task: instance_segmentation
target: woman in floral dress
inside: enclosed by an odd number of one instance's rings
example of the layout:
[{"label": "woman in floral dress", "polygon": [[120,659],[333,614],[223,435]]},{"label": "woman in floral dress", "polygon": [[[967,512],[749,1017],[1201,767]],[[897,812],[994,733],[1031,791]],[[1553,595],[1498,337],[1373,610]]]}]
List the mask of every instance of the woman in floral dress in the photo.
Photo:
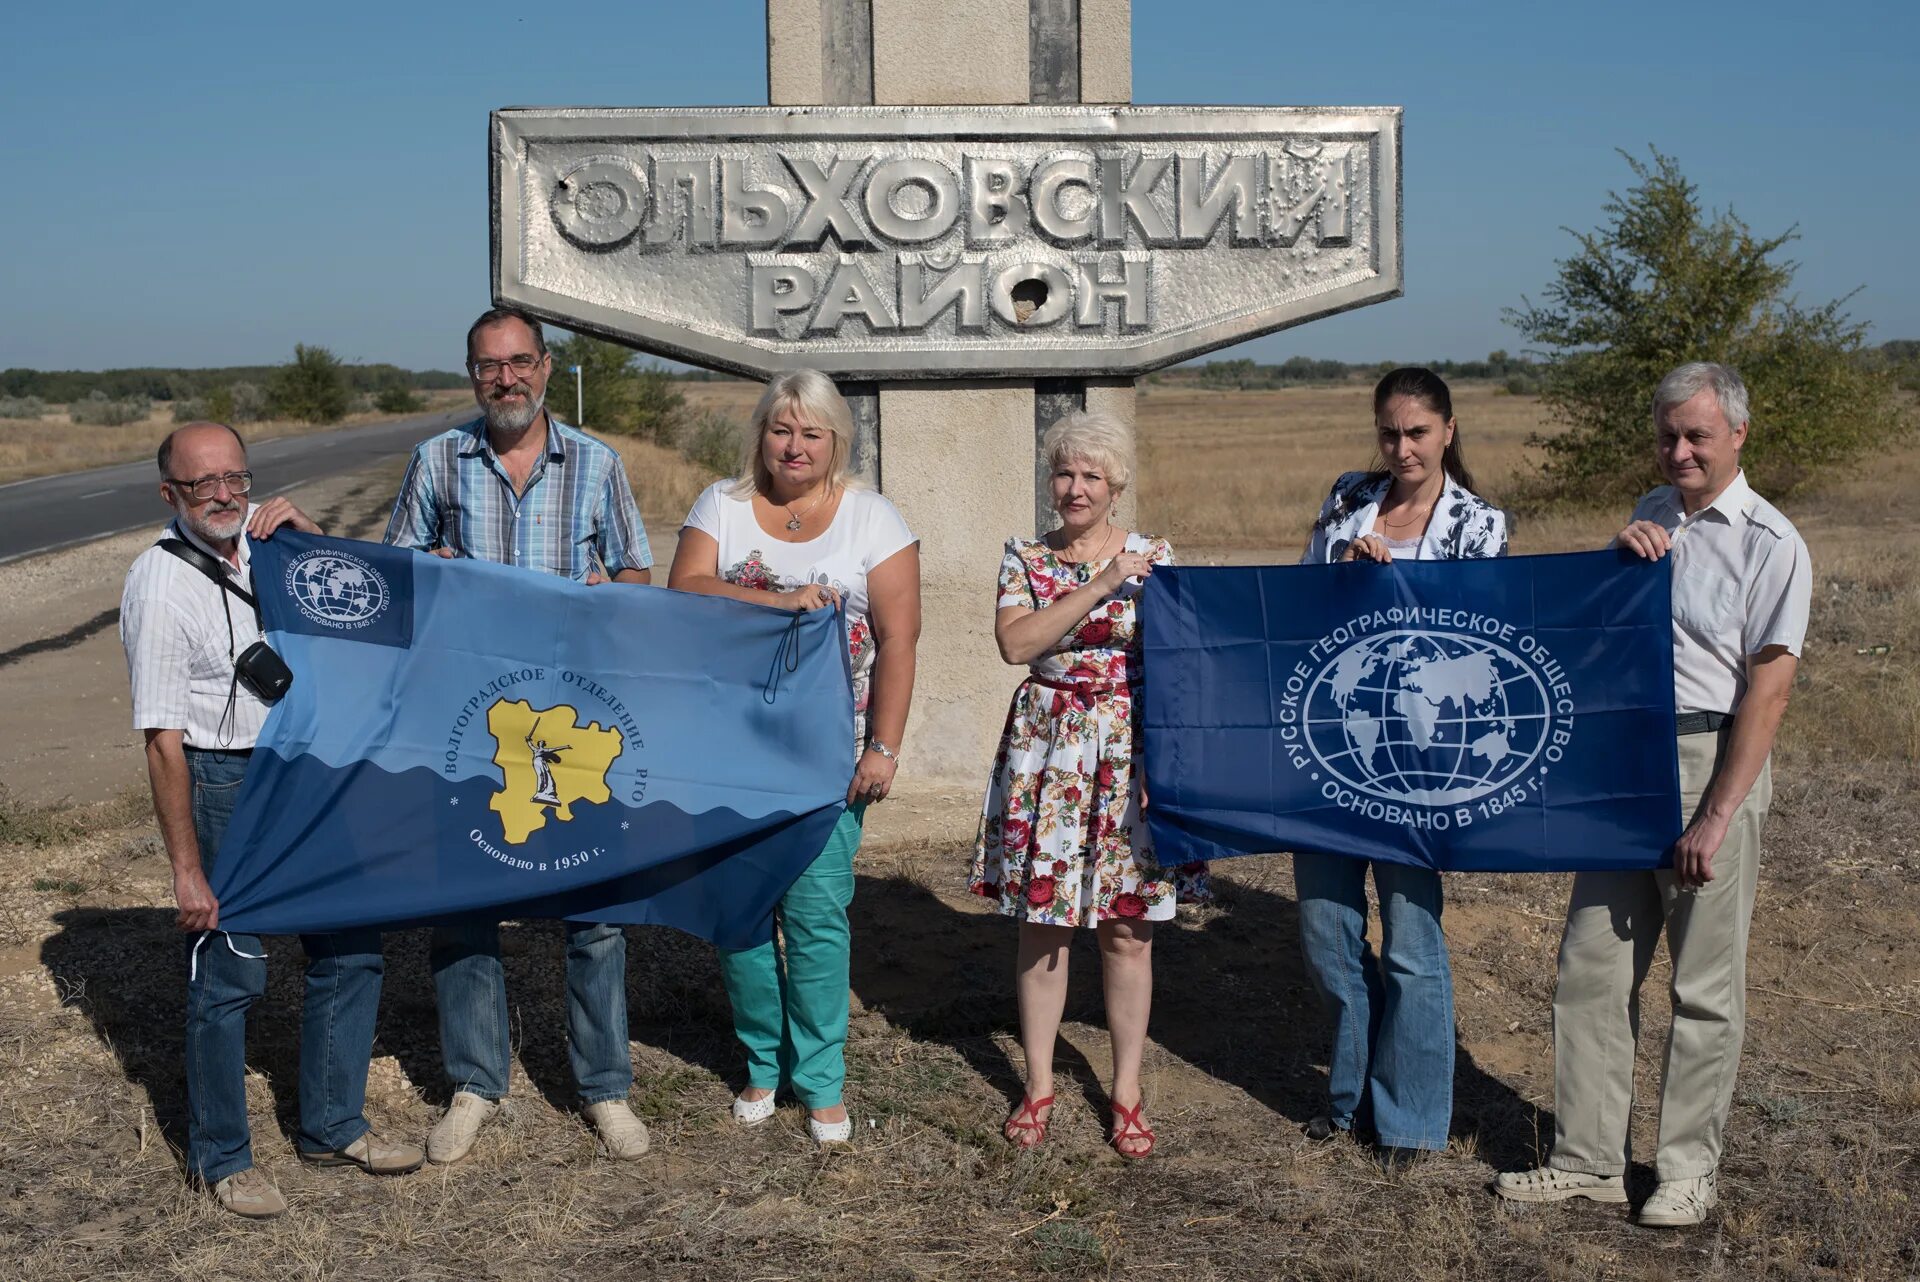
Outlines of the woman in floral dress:
[{"label": "woman in floral dress", "polygon": [[1058,421],[1043,440],[1060,528],[1041,540],[1009,539],[1000,575],[995,634],[1003,659],[1031,670],[1014,695],[988,790],[970,876],[970,888],[1021,920],[1017,972],[1022,1044],[1027,1065],[1026,1094],[1004,1128],[1007,1139],[1025,1149],[1044,1140],[1053,1104],[1052,1056],[1064,1004],[1073,927],[1097,930],[1113,1058],[1110,1142],[1124,1158],[1146,1157],[1155,1137],[1143,1118],[1140,1071],[1150,1008],[1152,923],[1173,918],[1176,902],[1205,897],[1204,864],[1163,871],[1153,860],[1151,837],[1141,815],[1146,795],[1134,765],[1140,749],[1135,713],[1141,658],[1135,605],[1141,585],[1156,565],[1173,561],[1168,543],[1112,525],[1113,505],[1131,478],[1132,442],[1126,426],[1103,414],[1073,413]]}]

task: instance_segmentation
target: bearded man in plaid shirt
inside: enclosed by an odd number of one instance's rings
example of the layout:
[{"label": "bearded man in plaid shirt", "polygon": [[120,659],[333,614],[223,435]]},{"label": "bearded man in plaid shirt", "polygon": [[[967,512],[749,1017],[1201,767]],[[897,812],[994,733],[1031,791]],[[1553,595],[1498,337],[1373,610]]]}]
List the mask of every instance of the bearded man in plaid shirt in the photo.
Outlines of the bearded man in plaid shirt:
[{"label": "bearded man in plaid shirt", "polygon": [[[619,457],[611,448],[550,416],[544,404],[552,363],[539,322],[521,312],[498,307],[483,314],[468,331],[467,367],[482,417],[422,442],[413,453],[384,541],[449,557],[470,557],[562,576],[583,583],[648,583],[652,559],[644,527]],[[431,949],[444,1065],[455,1091],[450,1108],[428,1137],[427,1157],[438,1164],[462,1160],[508,1090],[511,1055],[509,1020],[497,924],[466,923],[434,930]],[[610,1155],[631,1160],[648,1152],[648,1132],[626,1103],[633,1079],[627,1031],[624,933],[617,925],[566,923],[568,1049],[583,1105]]]}]

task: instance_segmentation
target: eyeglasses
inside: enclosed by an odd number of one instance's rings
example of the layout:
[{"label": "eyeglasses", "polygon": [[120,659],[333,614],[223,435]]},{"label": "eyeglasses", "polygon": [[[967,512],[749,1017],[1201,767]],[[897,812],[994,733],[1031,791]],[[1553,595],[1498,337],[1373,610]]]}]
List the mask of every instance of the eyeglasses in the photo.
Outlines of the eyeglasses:
[{"label": "eyeglasses", "polygon": [[531,372],[544,357],[522,353],[504,360],[478,359],[469,362],[468,369],[475,379],[485,381],[496,377],[502,369],[510,368],[515,375],[524,375]]},{"label": "eyeglasses", "polygon": [[253,483],[253,474],[249,471],[236,471],[189,481],[171,477],[163,478],[171,485],[189,495],[195,502],[203,502],[214,498],[223,486],[232,495],[243,496],[249,493]]}]

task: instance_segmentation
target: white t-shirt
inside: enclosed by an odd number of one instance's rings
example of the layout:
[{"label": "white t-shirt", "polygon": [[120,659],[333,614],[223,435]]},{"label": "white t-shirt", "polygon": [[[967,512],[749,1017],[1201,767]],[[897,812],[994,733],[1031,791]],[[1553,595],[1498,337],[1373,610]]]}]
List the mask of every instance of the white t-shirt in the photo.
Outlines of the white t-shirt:
[{"label": "white t-shirt", "polygon": [[718,574],[729,583],[775,592],[788,591],[810,584],[828,585],[840,593],[847,610],[847,626],[854,690],[856,751],[865,747],[870,680],[874,654],[867,581],[870,570],[917,541],[893,504],[875,490],[845,489],[829,528],[815,539],[790,543],[767,535],[754,516],[751,500],[729,496],[733,480],[722,480],[708,487],[694,503],[683,525],[712,537],[718,546]]}]

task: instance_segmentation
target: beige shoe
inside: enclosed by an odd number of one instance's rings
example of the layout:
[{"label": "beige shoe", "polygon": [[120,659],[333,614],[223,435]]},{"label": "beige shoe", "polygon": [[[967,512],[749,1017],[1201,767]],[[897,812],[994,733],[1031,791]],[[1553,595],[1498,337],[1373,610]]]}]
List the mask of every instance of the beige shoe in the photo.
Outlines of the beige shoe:
[{"label": "beige shoe", "polygon": [[1605,1203],[1622,1203],[1627,1201],[1623,1176],[1604,1176],[1543,1166],[1525,1171],[1499,1173],[1496,1178],[1495,1191],[1503,1199],[1534,1203],[1556,1202],[1578,1197]]},{"label": "beige shoe", "polygon": [[585,1111],[601,1139],[609,1155],[617,1160],[633,1160],[644,1156],[650,1149],[650,1137],[646,1126],[633,1113],[624,1100],[608,1100],[587,1105]]},{"label": "beige shoe", "polygon": [[453,1164],[468,1156],[479,1130],[499,1109],[498,1103],[467,1091],[456,1092],[447,1111],[429,1134],[426,1150],[427,1159],[437,1164]]},{"label": "beige shoe", "polygon": [[1654,1227],[1682,1227],[1700,1224],[1718,1203],[1717,1174],[1658,1182],[1653,1193],[1642,1206],[1637,1218],[1640,1225]]},{"label": "beige shoe", "polygon": [[419,1169],[425,1159],[425,1154],[419,1146],[389,1141],[369,1130],[342,1150],[311,1153],[301,1150],[300,1159],[316,1166],[356,1166],[372,1174],[381,1175],[405,1174]]},{"label": "beige shoe", "polygon": [[289,1209],[287,1202],[270,1178],[255,1168],[249,1167],[218,1180],[213,1186],[212,1193],[221,1206],[235,1215],[251,1219],[271,1219],[281,1216]]}]

